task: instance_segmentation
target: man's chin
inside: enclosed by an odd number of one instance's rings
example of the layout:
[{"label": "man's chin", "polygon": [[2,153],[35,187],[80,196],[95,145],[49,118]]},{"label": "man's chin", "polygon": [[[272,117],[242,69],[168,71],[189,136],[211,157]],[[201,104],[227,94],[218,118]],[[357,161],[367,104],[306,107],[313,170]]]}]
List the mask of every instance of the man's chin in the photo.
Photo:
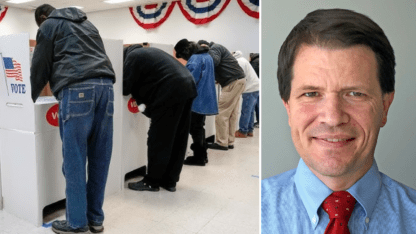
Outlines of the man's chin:
[{"label": "man's chin", "polygon": [[328,160],[325,162],[316,162],[307,164],[314,174],[318,173],[319,174],[326,177],[338,177],[345,176],[350,170],[350,168],[347,163],[343,162],[338,161],[340,160]]}]

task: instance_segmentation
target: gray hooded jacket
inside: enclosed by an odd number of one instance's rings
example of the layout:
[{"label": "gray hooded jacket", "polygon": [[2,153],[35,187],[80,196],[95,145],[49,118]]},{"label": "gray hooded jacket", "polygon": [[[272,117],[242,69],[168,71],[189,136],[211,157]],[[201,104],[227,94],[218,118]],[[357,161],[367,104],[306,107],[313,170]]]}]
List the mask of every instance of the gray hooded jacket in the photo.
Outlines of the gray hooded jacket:
[{"label": "gray hooded jacket", "polygon": [[209,46],[210,46],[209,54],[213,59],[215,68],[215,72],[216,80],[223,88],[236,80],[241,79],[245,77],[244,71],[242,69],[239,65],[237,61],[229,51],[222,45],[211,42]]},{"label": "gray hooded jacket", "polygon": [[85,13],[77,8],[65,8],[54,10],[42,24],[38,30],[36,39],[37,43],[32,60],[31,73],[32,100],[35,102],[45,85],[50,81],[50,86],[54,96],[57,96],[60,90],[70,84],[75,83],[92,78],[111,78],[115,83],[115,75],[110,61],[105,52],[103,42],[98,31],[93,24],[88,21]]}]

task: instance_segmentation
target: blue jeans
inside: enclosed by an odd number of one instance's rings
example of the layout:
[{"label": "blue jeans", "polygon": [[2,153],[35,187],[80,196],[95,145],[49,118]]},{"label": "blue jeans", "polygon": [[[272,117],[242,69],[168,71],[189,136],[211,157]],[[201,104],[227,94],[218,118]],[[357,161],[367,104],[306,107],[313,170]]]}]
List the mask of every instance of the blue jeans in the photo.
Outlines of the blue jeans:
[{"label": "blue jeans", "polygon": [[259,109],[260,99],[259,101],[260,96],[258,96],[257,101],[255,106],[255,110],[256,114],[257,123],[260,123],[260,118],[259,114],[260,115]]},{"label": "blue jeans", "polygon": [[247,93],[243,93],[242,96],[243,99],[242,108],[239,124],[239,131],[242,133],[246,134],[249,132],[253,132],[254,128],[253,126],[254,124],[254,111],[258,96],[259,96],[259,91],[254,91],[256,92]]},{"label": "blue jeans", "polygon": [[[104,217],[104,213],[102,209],[105,189],[112,151],[113,135],[114,95],[112,80],[108,79],[89,79],[78,83],[70,85],[61,90],[58,95],[59,104],[59,125],[62,142],[63,158],[63,171],[66,181],[66,218],[71,228],[79,228],[84,227],[91,223],[95,225],[99,225],[103,223]],[[85,167],[88,159],[88,168]],[[86,180],[88,172],[88,183]]]}]

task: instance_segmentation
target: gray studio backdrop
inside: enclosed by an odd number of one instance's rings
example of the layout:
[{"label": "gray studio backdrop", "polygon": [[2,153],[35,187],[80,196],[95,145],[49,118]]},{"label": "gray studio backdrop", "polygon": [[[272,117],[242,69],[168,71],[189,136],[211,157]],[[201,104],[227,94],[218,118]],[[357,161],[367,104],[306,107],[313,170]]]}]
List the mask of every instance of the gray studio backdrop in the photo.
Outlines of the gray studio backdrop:
[{"label": "gray studio backdrop", "polygon": [[394,49],[396,58],[396,91],[394,100],[388,114],[387,125],[381,129],[375,153],[375,158],[381,172],[402,183],[416,189],[416,49],[416,0],[399,0],[395,1],[387,0],[295,0],[288,1],[277,0],[263,0],[262,5],[262,16],[261,89],[261,101],[262,115],[261,119],[262,179],[296,168],[299,158],[291,139],[286,111],[279,96],[277,80],[277,58],[280,47],[292,28],[311,11],[318,9],[339,8],[350,9],[367,15],[383,29]]}]

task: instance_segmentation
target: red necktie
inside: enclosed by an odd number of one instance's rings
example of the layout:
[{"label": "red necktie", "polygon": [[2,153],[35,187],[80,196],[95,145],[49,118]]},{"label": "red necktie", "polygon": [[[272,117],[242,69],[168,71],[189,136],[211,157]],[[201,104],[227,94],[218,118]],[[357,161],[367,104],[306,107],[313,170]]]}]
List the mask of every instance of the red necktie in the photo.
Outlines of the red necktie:
[{"label": "red necktie", "polygon": [[334,192],[324,200],[322,204],[322,208],[328,213],[330,220],[324,234],[350,234],[348,227],[348,222],[352,213],[354,206],[356,201],[354,197],[349,193],[345,191],[340,191],[338,192]]}]

